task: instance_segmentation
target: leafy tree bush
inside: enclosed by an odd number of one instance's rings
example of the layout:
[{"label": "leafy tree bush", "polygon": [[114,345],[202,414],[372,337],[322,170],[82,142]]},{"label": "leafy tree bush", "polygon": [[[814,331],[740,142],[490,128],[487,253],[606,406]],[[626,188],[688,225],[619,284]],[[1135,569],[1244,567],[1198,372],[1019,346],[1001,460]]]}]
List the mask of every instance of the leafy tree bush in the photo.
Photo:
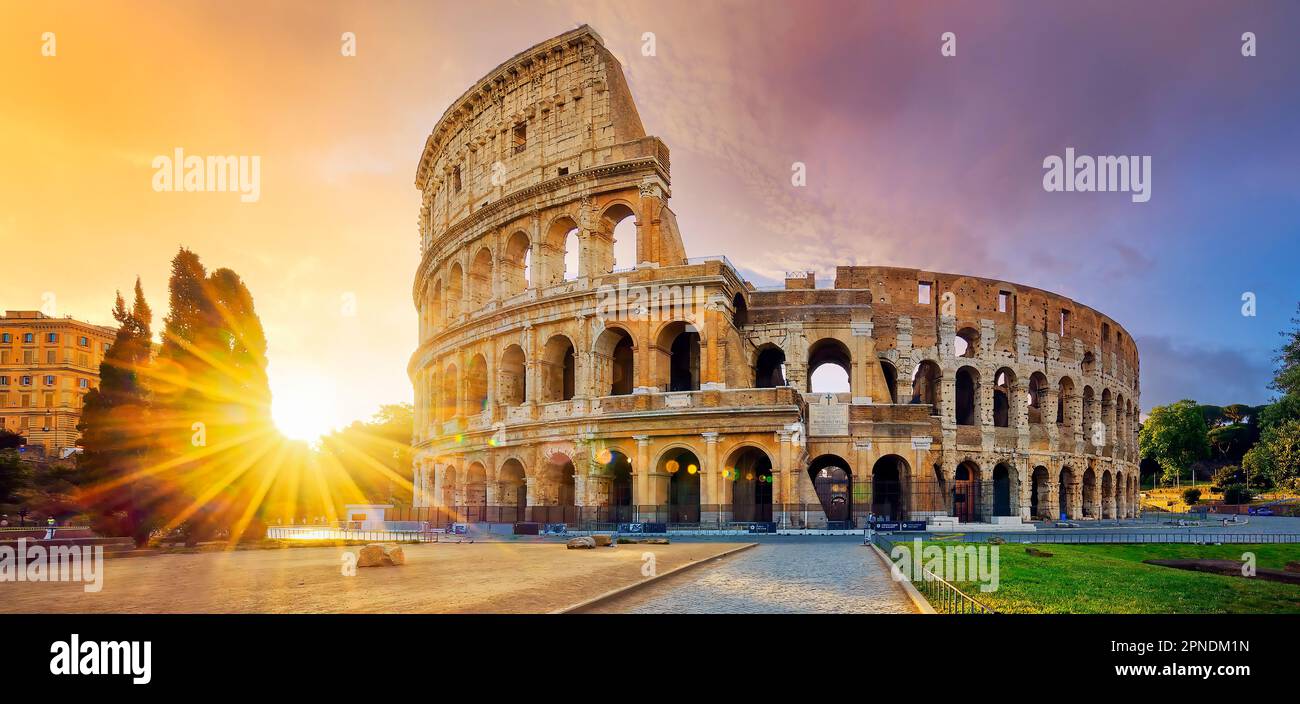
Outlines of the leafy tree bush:
[{"label": "leafy tree bush", "polygon": [[1154,407],[1139,433],[1139,442],[1142,457],[1155,460],[1161,466],[1163,477],[1167,480],[1173,480],[1194,462],[1209,455],[1210,447],[1207,437],[1207,428],[1201,408],[1192,400],[1183,400],[1172,404]]},{"label": "leafy tree bush", "polygon": [[1251,492],[1244,484],[1235,484],[1224,487],[1224,503],[1233,505],[1249,503],[1253,497]]},{"label": "leafy tree bush", "polygon": [[1183,491],[1182,495],[1184,502],[1190,506],[1198,503],[1201,497],[1201,490],[1196,488],[1189,488]]}]

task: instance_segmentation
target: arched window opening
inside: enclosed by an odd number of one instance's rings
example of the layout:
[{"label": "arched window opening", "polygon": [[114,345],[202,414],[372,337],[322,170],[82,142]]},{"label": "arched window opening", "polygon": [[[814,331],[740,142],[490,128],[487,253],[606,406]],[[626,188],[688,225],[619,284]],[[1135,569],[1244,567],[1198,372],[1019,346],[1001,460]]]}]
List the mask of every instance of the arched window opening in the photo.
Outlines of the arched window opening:
[{"label": "arched window opening", "polygon": [[897,381],[898,373],[896,368],[893,364],[886,360],[882,359],[880,363],[881,370],[889,393],[889,404],[899,404]]},{"label": "arched window opening", "polygon": [[452,265],[449,273],[447,293],[447,317],[452,320],[459,316],[463,310],[464,300],[464,270],[458,262]]},{"label": "arched window opening", "polygon": [[773,388],[786,385],[785,368],[785,352],[774,344],[769,344],[762,347],[758,354],[755,366],[755,388]]},{"label": "arched window opening", "polygon": [[526,476],[523,466],[518,460],[512,458],[505,461],[500,468],[497,495],[497,502],[500,507],[499,511],[500,515],[496,520],[509,523],[525,521],[525,510],[528,504]]},{"label": "arched window opening", "polygon": [[977,425],[976,408],[976,397],[978,386],[978,372],[970,367],[962,367],[957,372],[955,383],[955,397],[956,421],[957,425]]},{"label": "arched window opening", "polygon": [[1031,474],[1030,514],[1032,518],[1039,518],[1050,519],[1052,510],[1056,508],[1050,505],[1049,474],[1048,470],[1042,465],[1034,468]]},{"label": "arched window opening", "polygon": [[995,427],[1010,427],[1010,410],[1011,388],[1015,381],[1014,373],[1009,369],[1004,368],[997,372],[995,378],[995,386],[993,394],[993,414]]},{"label": "arched window opening", "polygon": [[731,483],[730,492],[733,515],[732,520],[740,522],[761,521],[772,521],[773,480],[771,460],[764,451],[751,447],[746,447],[734,452],[725,464],[722,473],[722,481]]},{"label": "arched window opening", "polygon": [[1059,425],[1075,425],[1071,417],[1071,403],[1074,393],[1074,388],[1072,380],[1067,377],[1063,377],[1059,380],[1058,387],[1057,412],[1056,423]]},{"label": "arched window opening", "polygon": [[668,496],[669,521],[673,523],[698,523],[700,518],[700,462],[694,453],[687,450],[678,450],[667,453],[661,461],[659,471],[669,477]]},{"label": "arched window opening", "polygon": [[597,459],[603,473],[610,478],[610,490],[608,503],[610,510],[609,522],[616,523],[634,522],[633,486],[631,461],[623,452],[606,450],[598,455]]},{"label": "arched window opening", "polygon": [[1095,355],[1091,352],[1085,352],[1085,353],[1081,362],[1081,368],[1084,374],[1093,374],[1095,367]]},{"label": "arched window opening", "polygon": [[479,250],[472,263],[470,271],[470,291],[472,310],[479,310],[488,304],[493,299],[492,282],[492,252],[485,247]]},{"label": "arched window opening", "polygon": [[623,395],[632,394],[634,387],[634,344],[630,335],[622,328],[609,328],[600,333],[595,346],[595,356],[597,368],[597,377],[596,381],[598,393],[613,395]]},{"label": "arched window opening", "polygon": [[576,227],[571,229],[565,234],[564,245],[564,266],[563,279],[567,281],[574,280],[579,277],[581,269],[580,265],[581,249],[579,231]]},{"label": "arched window opening", "polygon": [[554,402],[570,400],[575,396],[575,380],[576,376],[574,347],[568,338],[562,335],[555,335],[549,339],[545,345],[542,359],[543,369],[542,402]]},{"label": "arched window opening", "polygon": [[1011,469],[1005,464],[998,464],[995,468],[992,475],[993,483],[993,516],[1013,516],[1011,505]]},{"label": "arched window opening", "polygon": [[635,214],[626,204],[616,203],[608,208],[602,215],[601,221],[604,232],[609,233],[612,239],[611,253],[607,261],[601,261],[602,272],[618,269],[633,269],[637,264],[637,231]]},{"label": "arched window opening", "polygon": [[522,231],[516,231],[511,235],[506,244],[502,276],[505,295],[510,296],[523,292],[531,285],[531,242],[527,234]]},{"label": "arched window opening", "polygon": [[853,516],[853,501],[854,497],[851,467],[845,459],[833,454],[823,454],[810,462],[808,472],[828,522],[841,524],[841,527],[850,527]]},{"label": "arched window opening", "polygon": [[749,314],[746,301],[742,293],[737,293],[733,298],[733,326],[739,329],[749,324]]},{"label": "arched window opening", "polygon": [[981,511],[981,469],[973,461],[967,460],[958,465],[955,471],[951,488],[951,515],[965,522],[976,522],[982,520]]},{"label": "arched window opening", "polygon": [[439,421],[448,421],[458,414],[458,386],[459,382],[458,371],[455,365],[449,365],[443,372]]},{"label": "arched window opening", "polygon": [[977,356],[979,335],[978,331],[975,328],[969,327],[958,330],[954,339],[954,356],[961,358],[973,358]]},{"label": "arched window opening", "polygon": [[467,383],[466,410],[469,415],[479,414],[486,409],[488,396],[488,376],[486,359],[481,354],[473,357],[467,368]]},{"label": "arched window opening", "polygon": [[500,387],[501,403],[508,407],[519,406],[527,400],[526,359],[522,349],[519,345],[509,345],[502,356],[500,375]]},{"label": "arched window opening", "polygon": [[1047,392],[1047,378],[1040,372],[1036,372],[1031,375],[1028,390],[1028,423],[1033,424],[1042,424],[1044,420],[1043,406]]},{"label": "arched window opening", "polygon": [[934,361],[927,360],[922,362],[915,368],[913,376],[913,394],[910,404],[927,404],[932,406],[937,413],[938,407],[939,391],[942,374],[938,365]]},{"label": "arched window opening", "polygon": [[907,516],[907,507],[905,500],[910,490],[907,486],[909,475],[909,467],[904,459],[896,455],[886,455],[878,460],[873,466],[871,488],[871,512],[878,520],[905,520]]},{"label": "arched window opening", "polygon": [[809,383],[808,390],[812,393],[845,393],[851,390],[850,378],[851,356],[847,347],[838,340],[828,338],[818,341],[810,347],[808,355]]},{"label": "arched window opening", "polygon": [[666,386],[666,390],[672,392],[698,390],[700,386],[700,336],[694,327],[684,322],[675,322],[665,327],[659,336],[657,352],[660,356],[660,383]]}]

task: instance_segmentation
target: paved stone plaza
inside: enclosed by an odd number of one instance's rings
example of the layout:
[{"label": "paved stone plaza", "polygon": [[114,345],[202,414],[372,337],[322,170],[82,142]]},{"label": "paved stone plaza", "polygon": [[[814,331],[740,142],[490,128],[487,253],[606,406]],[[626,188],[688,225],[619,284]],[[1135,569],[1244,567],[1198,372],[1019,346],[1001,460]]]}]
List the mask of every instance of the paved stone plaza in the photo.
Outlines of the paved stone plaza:
[{"label": "paved stone plaza", "polygon": [[870,548],[857,541],[833,538],[808,538],[762,541],[759,546],[715,562],[689,570],[590,609],[588,613],[915,613],[915,608]]}]

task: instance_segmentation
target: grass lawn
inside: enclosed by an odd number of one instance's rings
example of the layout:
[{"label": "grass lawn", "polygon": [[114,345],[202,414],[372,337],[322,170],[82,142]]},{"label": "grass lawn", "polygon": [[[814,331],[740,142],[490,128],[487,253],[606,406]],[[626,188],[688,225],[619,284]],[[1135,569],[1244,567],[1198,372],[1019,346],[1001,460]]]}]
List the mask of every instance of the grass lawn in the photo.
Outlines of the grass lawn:
[{"label": "grass lawn", "polygon": [[[966,593],[1003,613],[1300,613],[1300,586],[1247,578],[1231,577],[1142,564],[1144,559],[1186,559],[1199,558],[1240,560],[1244,552],[1255,552],[1257,567],[1281,568],[1289,561],[1300,561],[1300,544],[1233,545],[1203,546],[1180,544],[1091,545],[1034,545],[1037,549],[1054,554],[1049,559],[1026,554],[1024,545],[1010,544],[1000,545],[999,582],[997,592],[980,592],[976,583],[958,584]],[[926,544],[946,545],[946,541],[933,541]]]}]

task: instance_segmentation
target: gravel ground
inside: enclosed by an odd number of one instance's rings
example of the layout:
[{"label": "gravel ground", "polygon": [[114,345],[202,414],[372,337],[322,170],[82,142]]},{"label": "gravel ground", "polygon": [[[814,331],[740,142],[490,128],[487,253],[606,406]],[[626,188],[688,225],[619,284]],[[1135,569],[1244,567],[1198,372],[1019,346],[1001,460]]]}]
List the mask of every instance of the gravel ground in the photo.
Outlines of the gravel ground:
[{"label": "gravel ground", "polygon": [[761,542],[759,546],[710,564],[698,567],[589,609],[588,613],[913,613],[915,609],[901,588],[892,581],[887,570],[871,550],[857,541],[824,540]]},{"label": "gravel ground", "polygon": [[0,613],[544,613],[572,605],[643,579],[643,553],[653,551],[657,570],[664,571],[736,548],[738,543],[698,542],[663,545],[628,545],[590,550],[567,550],[563,543],[515,544],[502,543],[403,545],[408,564],[398,567],[360,568],[351,578],[342,574],[343,553],[358,549],[335,547],[254,550],[105,559],[102,592],[86,594],[80,582],[0,582]]}]

